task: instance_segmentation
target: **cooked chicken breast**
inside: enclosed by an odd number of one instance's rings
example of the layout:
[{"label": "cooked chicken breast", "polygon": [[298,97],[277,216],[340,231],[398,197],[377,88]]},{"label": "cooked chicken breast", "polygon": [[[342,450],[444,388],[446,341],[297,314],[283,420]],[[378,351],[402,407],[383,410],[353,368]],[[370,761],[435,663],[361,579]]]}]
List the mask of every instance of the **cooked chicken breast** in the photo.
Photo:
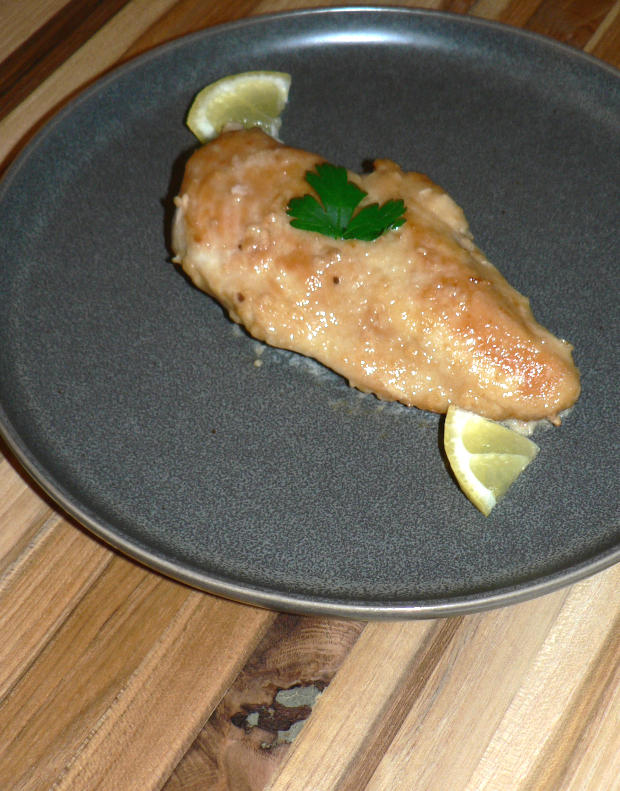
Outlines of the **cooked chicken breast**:
[{"label": "cooked chicken breast", "polygon": [[372,173],[361,176],[351,173],[348,177],[369,194],[363,204],[402,198],[406,206],[406,223],[371,242],[335,239],[292,227],[285,210],[290,199],[311,192],[304,175],[322,161],[320,156],[285,146],[257,130],[228,132],[198,150],[189,160],[177,203],[172,237],[175,259],[198,287],[217,299],[256,339],[313,357],[345,377],[352,386],[382,398],[441,413],[452,403],[492,419],[537,420],[547,418],[557,423],[559,413],[573,405],[581,390],[569,343],[558,339],[535,321],[526,298],[512,288],[474,245],[463,212],[445,192],[423,175],[404,172],[392,161],[378,160]]}]

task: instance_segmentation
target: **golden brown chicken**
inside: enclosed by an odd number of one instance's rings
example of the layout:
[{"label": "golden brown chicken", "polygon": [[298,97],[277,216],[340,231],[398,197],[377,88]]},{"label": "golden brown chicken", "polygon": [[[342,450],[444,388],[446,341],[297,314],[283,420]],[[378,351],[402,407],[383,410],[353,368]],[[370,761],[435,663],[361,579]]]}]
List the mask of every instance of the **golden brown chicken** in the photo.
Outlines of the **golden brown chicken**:
[{"label": "golden brown chicken", "polygon": [[174,257],[197,286],[216,298],[253,336],[272,345],[313,357],[348,379],[349,384],[379,397],[437,412],[445,412],[451,403],[493,419],[556,420],[578,398],[580,387],[569,344],[558,339],[535,321],[526,298],[514,290],[473,244],[463,212],[447,194],[423,175],[403,172],[395,163],[381,159],[369,175],[348,177],[368,193],[364,204],[402,198],[406,206],[406,223],[371,242],[336,239],[292,227],[285,210],[290,199],[310,192],[304,174],[323,161],[317,155],[285,146],[257,130],[227,132],[197,151],[189,160],[177,203],[173,232]]}]

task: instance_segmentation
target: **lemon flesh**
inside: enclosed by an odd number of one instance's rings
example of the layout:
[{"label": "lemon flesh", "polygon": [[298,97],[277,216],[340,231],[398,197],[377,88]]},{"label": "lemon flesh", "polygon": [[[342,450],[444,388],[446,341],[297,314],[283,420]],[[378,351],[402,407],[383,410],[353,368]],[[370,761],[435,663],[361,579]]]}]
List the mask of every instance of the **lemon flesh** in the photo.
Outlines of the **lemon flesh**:
[{"label": "lemon flesh", "polygon": [[452,405],[446,415],[444,434],[444,448],[453,472],[463,492],[486,517],[521,473],[536,456],[539,450],[538,446],[531,440],[502,425]]},{"label": "lemon flesh", "polygon": [[258,127],[273,137],[277,137],[281,123],[280,116],[288,100],[291,78],[288,73],[268,71],[251,71],[227,76],[205,87],[196,95],[186,118],[186,124],[195,136],[203,143],[218,136],[226,126],[233,126],[245,128]]}]

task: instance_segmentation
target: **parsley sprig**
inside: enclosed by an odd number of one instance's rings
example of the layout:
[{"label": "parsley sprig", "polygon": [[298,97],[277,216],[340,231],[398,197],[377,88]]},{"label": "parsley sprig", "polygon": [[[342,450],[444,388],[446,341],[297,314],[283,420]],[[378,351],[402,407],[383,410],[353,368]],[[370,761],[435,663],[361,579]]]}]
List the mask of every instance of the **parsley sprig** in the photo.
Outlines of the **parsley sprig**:
[{"label": "parsley sprig", "polygon": [[398,228],[404,223],[405,206],[403,200],[390,200],[381,205],[376,203],[365,206],[354,213],[359,204],[368,194],[348,179],[346,168],[325,163],[316,165],[316,172],[310,171],[305,174],[306,180],[319,196],[320,202],[311,194],[291,199],[287,207],[287,214],[292,217],[291,225],[299,229],[316,232],[338,239],[356,239],[364,241],[372,241],[389,230]]}]

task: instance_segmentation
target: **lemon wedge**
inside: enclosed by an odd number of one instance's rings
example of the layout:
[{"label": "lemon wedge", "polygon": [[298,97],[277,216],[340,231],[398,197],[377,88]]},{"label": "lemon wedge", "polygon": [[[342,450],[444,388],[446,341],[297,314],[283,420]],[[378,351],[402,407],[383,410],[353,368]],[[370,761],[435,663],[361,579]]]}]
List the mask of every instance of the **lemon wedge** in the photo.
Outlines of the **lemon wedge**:
[{"label": "lemon wedge", "polygon": [[462,490],[486,517],[520,474],[537,455],[539,448],[533,441],[498,423],[452,405],[447,410],[444,432],[444,447],[452,470]]},{"label": "lemon wedge", "polygon": [[195,97],[187,116],[186,124],[196,137],[203,143],[219,135],[228,124],[245,128],[258,127],[270,135],[276,137],[280,128],[281,122],[280,116],[287,102],[292,77],[287,73],[271,71],[250,71],[224,77],[217,81],[204,87]]}]

